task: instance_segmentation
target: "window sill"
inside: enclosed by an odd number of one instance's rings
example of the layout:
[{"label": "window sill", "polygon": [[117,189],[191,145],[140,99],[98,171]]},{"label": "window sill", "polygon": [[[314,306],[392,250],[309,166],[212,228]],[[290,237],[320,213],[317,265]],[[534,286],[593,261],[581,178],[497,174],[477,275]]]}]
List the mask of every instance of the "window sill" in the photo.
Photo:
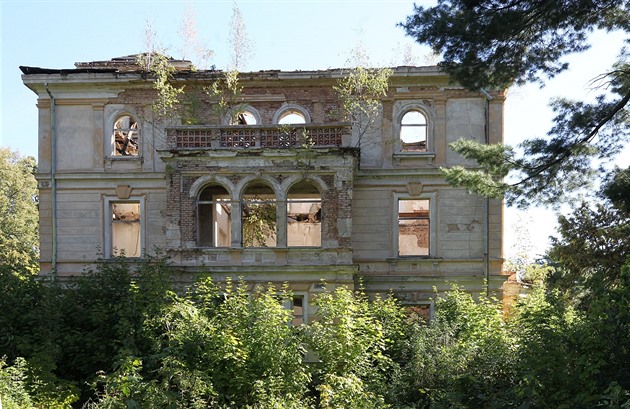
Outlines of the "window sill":
[{"label": "window sill", "polygon": [[436,156],[435,152],[395,152],[393,156],[395,164],[399,164],[403,161],[412,160],[412,159],[417,160],[423,160],[427,162],[427,164],[432,165]]}]

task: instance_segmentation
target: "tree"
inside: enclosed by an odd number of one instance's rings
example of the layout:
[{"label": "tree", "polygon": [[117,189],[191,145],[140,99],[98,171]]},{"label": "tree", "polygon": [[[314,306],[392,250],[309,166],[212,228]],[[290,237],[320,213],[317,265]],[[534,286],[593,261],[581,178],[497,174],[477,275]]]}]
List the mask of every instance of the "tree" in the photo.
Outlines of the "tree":
[{"label": "tree", "polygon": [[[440,0],[437,6],[429,8],[415,6],[415,11],[402,25],[408,34],[421,43],[426,43],[445,58],[440,65],[458,82],[472,90],[502,88],[531,81],[543,84],[545,78],[551,78],[569,67],[561,58],[569,53],[585,51],[588,47],[588,34],[595,29],[630,31],[630,3],[626,0],[588,1],[576,0]],[[483,170],[452,169],[445,172],[449,181],[485,195],[499,197],[504,194],[508,203],[525,207],[533,203],[555,203],[567,193],[584,186],[591,176],[591,162],[593,158],[607,159],[619,151],[630,135],[628,103],[630,99],[630,66],[627,53],[623,53],[609,72],[603,73],[594,81],[602,92],[592,103],[559,99],[552,102],[551,107],[555,111],[554,125],[545,138],[536,138],[523,142],[521,155],[511,147],[502,145],[490,147],[464,141],[455,142],[452,147],[468,158],[476,159]]]},{"label": "tree", "polygon": [[38,209],[37,183],[33,175],[36,166],[35,159],[31,157],[23,157],[7,148],[0,148],[0,267],[7,267],[14,271],[36,274],[38,270],[39,242],[38,229]]},{"label": "tree", "polygon": [[624,170],[618,169],[612,172],[601,189],[602,202],[594,204],[583,203],[569,216],[559,216],[558,237],[552,238],[552,245],[549,254],[550,259],[560,265],[555,274],[551,276],[552,283],[558,288],[569,291],[574,298],[588,304],[596,297],[619,284],[622,267],[628,260],[630,253],[630,200],[627,196],[629,168]]}]

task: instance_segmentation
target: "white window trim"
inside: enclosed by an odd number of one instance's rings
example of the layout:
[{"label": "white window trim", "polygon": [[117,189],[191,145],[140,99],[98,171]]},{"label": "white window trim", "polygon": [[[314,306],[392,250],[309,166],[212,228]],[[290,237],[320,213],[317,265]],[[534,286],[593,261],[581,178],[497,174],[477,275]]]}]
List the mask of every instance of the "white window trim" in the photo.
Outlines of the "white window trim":
[{"label": "white window trim", "polygon": [[[393,128],[393,136],[396,155],[422,156],[433,155],[435,150],[434,132],[435,128],[435,116],[432,110],[425,104],[419,101],[407,101],[395,105],[394,108],[392,124]],[[400,137],[401,129],[401,122],[405,114],[410,111],[420,111],[425,117],[427,122],[426,127],[426,151],[407,151],[403,150],[403,145]]]},{"label": "white window trim", "polygon": [[261,115],[258,110],[253,107],[249,105],[238,105],[228,111],[223,118],[223,125],[231,125],[231,120],[234,114],[244,111],[250,112],[254,117],[257,123],[253,125],[238,125],[241,126],[258,126],[262,125]]},{"label": "white window trim", "polygon": [[[139,118],[139,115],[133,110],[124,106],[115,106],[109,105],[105,107],[108,112],[105,113],[103,127],[104,131],[103,136],[103,141],[104,157],[110,160],[118,161],[121,160],[125,161],[142,159],[143,153],[143,148],[145,136],[144,131],[144,127]],[[134,156],[130,155],[114,155],[114,149],[115,145],[114,138],[114,127],[117,120],[123,116],[129,116],[134,118],[138,124],[139,129],[138,148],[138,154]]]},{"label": "white window trim", "polygon": [[[308,304],[309,306],[309,299],[307,291],[293,291],[292,294],[294,296],[302,296],[303,300],[303,315],[302,313],[304,324],[308,324],[309,317],[308,312],[309,314]],[[293,309],[293,299],[284,303],[284,308],[289,309]],[[293,319],[292,317],[291,323]]]},{"label": "white window trim", "polygon": [[[394,193],[393,197],[393,201],[391,205],[392,229],[393,234],[391,239],[392,241],[393,257],[399,259],[408,259],[419,258],[424,259],[437,258],[437,226],[438,222],[437,201],[437,194],[433,192],[431,193],[424,193],[417,196],[413,196],[406,193]],[[399,200],[429,200],[429,255],[399,255],[398,217],[399,209]]]},{"label": "white window trim", "polygon": [[[302,114],[304,118],[306,124],[311,123],[311,118],[309,113],[306,109],[299,105],[295,104],[285,104],[279,109],[275,112],[272,122],[274,124],[278,124],[280,120],[285,113],[289,111],[296,111]],[[293,124],[296,126],[302,125],[300,124]]]},{"label": "white window trim", "polygon": [[145,199],[143,196],[132,196],[127,199],[120,199],[114,196],[105,196],[103,199],[103,215],[102,219],[104,224],[103,227],[103,242],[104,258],[109,259],[114,258],[112,242],[112,222],[111,205],[114,203],[139,203],[140,207],[140,229],[141,253],[140,257],[129,257],[132,259],[137,259],[145,257],[146,241],[146,222]]}]

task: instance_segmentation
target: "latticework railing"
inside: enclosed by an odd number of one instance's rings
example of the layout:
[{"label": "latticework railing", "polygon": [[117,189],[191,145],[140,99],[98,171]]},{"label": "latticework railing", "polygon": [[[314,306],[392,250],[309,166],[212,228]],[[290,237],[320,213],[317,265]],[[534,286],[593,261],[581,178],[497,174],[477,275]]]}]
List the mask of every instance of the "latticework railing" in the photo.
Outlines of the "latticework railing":
[{"label": "latticework railing", "polygon": [[342,147],[344,142],[344,137],[350,137],[351,127],[347,124],[334,124],[277,125],[267,126],[246,125],[226,126],[186,126],[167,128],[168,143],[171,148],[182,149],[259,148],[296,148],[319,147]]}]

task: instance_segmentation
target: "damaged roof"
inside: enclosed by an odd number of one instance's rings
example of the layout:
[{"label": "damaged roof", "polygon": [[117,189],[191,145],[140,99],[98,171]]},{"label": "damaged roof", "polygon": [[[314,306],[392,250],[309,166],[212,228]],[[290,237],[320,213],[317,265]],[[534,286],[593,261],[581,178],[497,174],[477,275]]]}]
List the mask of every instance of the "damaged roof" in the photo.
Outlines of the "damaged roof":
[{"label": "damaged roof", "polygon": [[[83,73],[142,73],[147,71],[138,63],[140,58],[146,58],[149,53],[141,53],[118,57],[108,60],[85,62],[75,62],[75,69],[57,69],[23,66],[19,67],[23,74],[27,75],[36,74],[59,74],[63,75]],[[291,71],[273,70],[264,70],[240,73],[246,77],[271,79],[288,76],[290,77],[297,76],[318,77],[322,78],[343,76],[350,68],[330,68],[322,70],[295,70]],[[216,74],[222,72],[213,68],[209,70],[195,70],[190,60],[179,60],[167,56],[169,64],[175,68],[177,76],[201,78],[210,74]],[[436,66],[400,66],[391,68],[395,75],[404,75],[414,74],[443,72]]]}]

